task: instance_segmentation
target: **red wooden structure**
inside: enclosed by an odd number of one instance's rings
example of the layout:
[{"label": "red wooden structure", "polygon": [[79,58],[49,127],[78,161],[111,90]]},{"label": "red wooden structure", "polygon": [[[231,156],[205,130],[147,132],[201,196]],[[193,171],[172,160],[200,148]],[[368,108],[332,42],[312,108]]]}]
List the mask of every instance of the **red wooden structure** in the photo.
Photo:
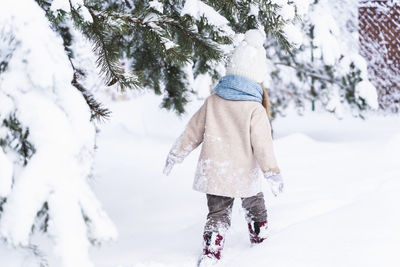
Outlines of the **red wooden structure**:
[{"label": "red wooden structure", "polygon": [[380,107],[385,110],[391,112],[400,112],[400,1],[392,0],[386,1],[360,1],[359,10],[359,30],[361,55],[367,60],[369,77],[378,90]]}]

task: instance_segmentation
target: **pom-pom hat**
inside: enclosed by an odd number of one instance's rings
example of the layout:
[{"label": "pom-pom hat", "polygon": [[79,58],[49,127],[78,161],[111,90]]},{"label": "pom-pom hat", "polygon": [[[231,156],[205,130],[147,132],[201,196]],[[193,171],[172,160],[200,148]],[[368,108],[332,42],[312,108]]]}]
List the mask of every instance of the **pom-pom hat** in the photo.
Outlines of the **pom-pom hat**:
[{"label": "pom-pom hat", "polygon": [[266,57],[266,52],[263,46],[265,40],[265,36],[260,30],[256,29],[251,29],[253,30],[248,30],[245,34],[244,40],[234,49],[233,54],[227,68],[226,75],[233,74],[243,76],[256,82],[260,83],[267,79],[268,73],[268,63]]}]

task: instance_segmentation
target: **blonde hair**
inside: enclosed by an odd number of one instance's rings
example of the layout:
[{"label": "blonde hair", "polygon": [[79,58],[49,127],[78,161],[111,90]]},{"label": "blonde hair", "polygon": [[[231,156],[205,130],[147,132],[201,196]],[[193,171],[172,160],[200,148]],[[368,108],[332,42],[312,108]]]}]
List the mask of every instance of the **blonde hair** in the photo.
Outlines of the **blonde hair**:
[{"label": "blonde hair", "polygon": [[261,86],[263,91],[262,104],[266,110],[266,111],[268,118],[271,118],[270,108],[270,104],[267,91],[266,90],[262,83],[260,83]]}]

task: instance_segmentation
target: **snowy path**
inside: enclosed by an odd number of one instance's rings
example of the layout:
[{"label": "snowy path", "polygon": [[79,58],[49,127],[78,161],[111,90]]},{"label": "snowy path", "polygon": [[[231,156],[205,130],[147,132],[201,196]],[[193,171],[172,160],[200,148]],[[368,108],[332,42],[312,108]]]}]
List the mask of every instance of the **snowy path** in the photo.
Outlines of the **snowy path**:
[{"label": "snowy path", "polygon": [[[286,193],[278,198],[273,198],[265,182],[264,187],[272,235],[266,243],[250,249],[243,213],[237,200],[234,207],[232,228],[228,235],[223,259],[218,266],[321,267],[357,267],[400,266],[400,259],[397,255],[400,247],[400,194],[400,118],[372,118],[366,122],[351,118],[339,121],[328,115],[311,115],[306,118],[294,116],[278,120],[275,124],[277,156],[286,182]],[[182,164],[175,167],[169,177],[161,175],[165,157],[174,139],[174,134],[180,134],[186,118],[181,122],[171,121],[171,125],[161,119],[154,125],[143,119],[143,124],[127,125],[115,121],[103,127],[98,144],[100,148],[97,155],[95,190],[120,231],[119,242],[92,250],[92,256],[99,267],[123,267],[194,266],[201,249],[202,230],[207,211],[205,196],[190,189],[199,149],[193,152]],[[127,110],[126,103],[114,106],[114,112],[117,117]]]}]

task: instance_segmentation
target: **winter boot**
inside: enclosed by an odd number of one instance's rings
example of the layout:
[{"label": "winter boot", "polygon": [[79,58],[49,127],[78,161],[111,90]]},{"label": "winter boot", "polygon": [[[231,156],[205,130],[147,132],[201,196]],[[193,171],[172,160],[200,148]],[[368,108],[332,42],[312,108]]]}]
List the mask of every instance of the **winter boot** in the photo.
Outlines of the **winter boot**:
[{"label": "winter boot", "polygon": [[224,237],[218,233],[212,232],[206,232],[203,236],[204,240],[204,244],[203,253],[200,258],[198,263],[198,267],[206,267],[214,265],[221,259],[221,253],[223,249],[224,243]]},{"label": "winter boot", "polygon": [[268,226],[267,221],[259,222],[254,222],[252,221],[248,223],[249,234],[250,236],[250,241],[252,244],[256,244],[261,243],[267,238],[268,234]]}]

